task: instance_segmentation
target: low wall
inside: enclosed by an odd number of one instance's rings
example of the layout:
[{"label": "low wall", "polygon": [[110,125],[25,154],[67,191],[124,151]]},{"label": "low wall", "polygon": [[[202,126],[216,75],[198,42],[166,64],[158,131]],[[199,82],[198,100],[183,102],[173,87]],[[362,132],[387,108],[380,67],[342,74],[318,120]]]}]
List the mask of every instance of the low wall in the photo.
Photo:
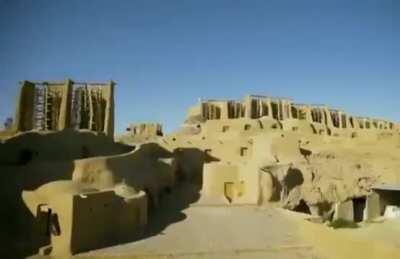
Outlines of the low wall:
[{"label": "low wall", "polygon": [[[147,224],[147,198],[144,192],[140,192],[139,195],[125,199],[119,197],[112,191],[104,191],[80,195],[73,195],[73,201],[71,242],[70,247],[73,254],[79,252],[86,251],[132,240],[139,230]],[[53,239],[55,249],[57,240]]]},{"label": "low wall", "polygon": [[51,249],[42,249],[44,254],[50,253],[54,256],[68,255],[99,248],[132,240],[141,228],[147,224],[147,195],[142,191],[137,192],[128,188],[125,192],[121,192],[121,186],[117,189],[96,190],[85,185],[70,181],[55,181],[44,185],[34,191],[23,191],[23,198],[25,203],[35,218],[38,238],[50,237],[51,241],[45,247],[51,246]]},{"label": "low wall", "polygon": [[145,190],[150,195],[152,200],[157,203],[159,194],[163,189],[174,185],[176,176],[176,165],[171,153],[163,149],[156,144],[143,144],[133,151],[125,154],[105,157],[100,157],[78,160],[74,161],[74,170],[72,174],[72,180],[76,182],[83,183],[98,189],[111,188],[117,184],[122,182],[138,190]]},{"label": "low wall", "polygon": [[107,156],[125,153],[133,149],[133,147],[129,147],[125,145],[116,143],[110,138],[102,134],[89,131],[83,131],[65,130],[56,132],[34,132],[36,131],[25,132],[3,141],[0,145],[0,164],[9,165],[24,165],[32,162],[47,161],[68,161],[90,157],[101,156]]}]

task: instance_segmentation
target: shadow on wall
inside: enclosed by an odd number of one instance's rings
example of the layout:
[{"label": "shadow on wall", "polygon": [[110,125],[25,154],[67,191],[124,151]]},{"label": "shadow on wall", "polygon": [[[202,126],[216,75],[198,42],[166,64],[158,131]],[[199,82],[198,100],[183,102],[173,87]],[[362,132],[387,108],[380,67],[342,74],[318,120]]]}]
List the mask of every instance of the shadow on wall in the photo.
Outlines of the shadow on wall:
[{"label": "shadow on wall", "polygon": [[68,129],[62,131],[45,133],[33,132],[35,131],[22,133],[0,143],[0,164],[7,165],[16,165],[27,164],[31,162],[46,161],[61,161],[78,159],[99,156],[107,156],[125,153],[132,151],[134,147],[113,142],[113,140],[105,135],[87,131],[75,131]]},{"label": "shadow on wall", "polygon": [[[76,161],[76,166],[72,180],[88,184],[97,189],[107,188],[122,182],[138,191],[142,190],[147,193],[149,213],[148,225],[145,230],[132,239],[125,242],[130,242],[148,237],[159,233],[169,225],[178,221],[184,220],[186,217],[181,211],[199,199],[202,180],[202,175],[203,163],[211,161],[217,161],[217,158],[213,157],[202,150],[191,148],[184,148],[175,150],[171,152],[155,143],[148,143],[139,146],[135,151],[125,154],[108,157],[101,157]],[[114,245],[113,239],[106,245]]]},{"label": "shadow on wall", "polygon": [[196,202],[200,197],[200,189],[198,185],[193,184],[186,182],[178,182],[174,188],[168,191],[163,192],[160,199],[159,207],[155,209],[149,214],[148,223],[146,227],[143,232],[139,233],[134,240],[130,242],[144,239],[149,238],[153,236],[165,234],[163,232],[168,226],[177,222],[185,220],[187,217],[183,210],[189,207],[191,204]]},{"label": "shadow on wall", "polygon": [[[281,184],[276,176],[270,172],[267,172],[270,176],[272,184],[271,186],[272,192],[271,190],[271,195],[269,201],[274,202],[278,202],[281,200],[282,184]],[[268,188],[270,186],[268,186],[264,188]]]},{"label": "shadow on wall", "polygon": [[304,182],[304,178],[302,173],[300,169],[291,167],[278,167],[274,168],[268,168],[262,169],[263,173],[262,174],[263,177],[267,177],[268,181],[264,181],[265,187],[263,184],[261,187],[261,192],[269,194],[262,199],[266,202],[278,202],[283,200],[287,198],[289,194],[294,188],[303,184]]},{"label": "shadow on wall", "polygon": [[[69,180],[73,178],[72,173],[80,175],[77,179],[97,182],[100,186],[104,184],[123,182],[136,189],[146,191],[154,209],[149,219],[148,228],[136,237],[139,239],[154,235],[161,232],[168,225],[186,218],[182,210],[198,199],[202,181],[202,174],[203,162],[219,161],[202,150],[196,149],[181,149],[171,153],[155,143],[141,145],[136,151],[118,155],[91,158],[73,161],[68,158],[61,160],[62,154],[65,150],[63,146],[58,146],[53,150],[60,153],[52,155],[58,159],[52,160],[33,159],[27,155],[22,156],[22,163],[0,163],[0,188],[5,202],[1,208],[0,219],[2,223],[0,237],[2,244],[0,252],[3,257],[23,257],[37,253],[39,248],[50,243],[48,231],[41,226],[25,205],[21,196],[23,190],[34,190],[49,182],[59,180]],[[79,157],[86,157],[91,155],[90,149],[85,151]],[[24,150],[25,147],[14,144],[14,148]],[[41,135],[42,141],[47,140]],[[121,150],[120,144],[116,149]],[[16,161],[21,158],[12,158]]]},{"label": "shadow on wall", "polygon": [[38,188],[42,185],[51,181],[71,179],[71,173],[74,168],[73,161],[59,161],[53,162],[29,164],[16,166],[8,166],[0,165],[0,191],[3,201],[0,211],[0,241],[2,245],[0,247],[0,255],[3,258],[20,258],[37,253],[39,248],[50,243],[50,235],[45,226],[41,225],[31,213],[22,199],[22,190],[33,190]]},{"label": "shadow on wall", "polygon": [[289,168],[285,177],[283,181],[287,189],[287,192],[289,192],[295,187],[303,184],[304,180],[302,172],[299,169],[295,168]]},{"label": "shadow on wall", "polygon": [[163,230],[170,225],[177,222],[185,220],[188,216],[182,211],[200,199],[200,193],[202,185],[203,167],[204,163],[207,163],[220,160],[204,151],[196,148],[180,148],[174,151],[174,156],[177,162],[176,173],[176,180],[175,185],[172,189],[166,188],[160,193],[159,200],[160,202],[158,208],[156,208],[150,214],[148,223],[145,230],[137,236],[136,240],[145,239],[156,235],[163,234]]},{"label": "shadow on wall", "polygon": [[219,161],[221,160],[211,155],[210,150],[201,150],[197,148],[179,148],[174,151],[174,156],[177,161],[177,177],[179,181],[187,181],[197,185],[201,187],[203,182],[202,178],[203,176],[203,167],[204,163],[207,163]]},{"label": "shadow on wall", "polygon": [[0,243],[0,255],[5,258],[20,258],[37,253],[39,248],[50,243],[50,236],[45,226],[41,226],[26,206],[22,199],[22,190],[34,190],[49,182],[59,180],[70,180],[75,167],[73,159],[106,154],[113,154],[131,151],[134,147],[113,143],[111,139],[88,132],[77,132],[67,130],[42,134],[35,132],[27,132],[13,137],[0,144],[0,193],[3,200],[0,210]]}]

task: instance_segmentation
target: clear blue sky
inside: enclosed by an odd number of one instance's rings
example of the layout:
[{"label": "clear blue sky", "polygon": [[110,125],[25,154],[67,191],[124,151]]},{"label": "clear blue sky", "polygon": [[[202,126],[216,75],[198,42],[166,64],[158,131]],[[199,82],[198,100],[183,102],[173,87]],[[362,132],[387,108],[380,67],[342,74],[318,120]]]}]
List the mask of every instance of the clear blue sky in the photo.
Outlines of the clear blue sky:
[{"label": "clear blue sky", "polygon": [[0,120],[14,113],[19,80],[46,80],[70,78],[77,80],[114,80],[118,82],[116,93],[116,128],[121,132],[130,121],[160,121],[168,131],[174,129],[183,122],[188,107],[196,103],[198,98],[240,98],[248,93],[291,97],[299,102],[322,103],[342,108],[353,114],[374,116],[400,121],[400,1],[392,0],[294,1],[182,1],[149,0],[111,1],[0,0]]}]

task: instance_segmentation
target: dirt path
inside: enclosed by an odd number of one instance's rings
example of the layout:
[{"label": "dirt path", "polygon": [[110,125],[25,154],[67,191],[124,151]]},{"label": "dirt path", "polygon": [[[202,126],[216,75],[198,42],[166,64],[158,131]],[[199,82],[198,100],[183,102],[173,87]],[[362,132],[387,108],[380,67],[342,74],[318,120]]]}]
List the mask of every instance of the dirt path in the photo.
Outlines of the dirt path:
[{"label": "dirt path", "polygon": [[81,254],[78,256],[95,256],[106,257],[113,256],[135,258],[276,258],[280,259],[311,258],[319,258],[312,247],[304,242],[296,236],[298,229],[291,219],[284,217],[280,211],[272,208],[264,209],[252,206],[230,207],[215,207],[199,206],[195,204],[180,211],[176,207],[180,205],[173,197],[184,197],[181,193],[176,196],[172,194],[171,199],[164,201],[161,207],[156,210],[157,214],[152,217],[145,235],[136,241],[116,246],[96,250]]}]

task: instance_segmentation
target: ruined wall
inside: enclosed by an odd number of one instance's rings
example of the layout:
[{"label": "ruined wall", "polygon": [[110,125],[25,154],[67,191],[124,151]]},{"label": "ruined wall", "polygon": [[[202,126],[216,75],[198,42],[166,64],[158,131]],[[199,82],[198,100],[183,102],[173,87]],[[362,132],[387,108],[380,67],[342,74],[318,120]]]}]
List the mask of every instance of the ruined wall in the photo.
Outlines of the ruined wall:
[{"label": "ruined wall", "polygon": [[[185,126],[197,130],[177,132],[162,138],[159,142],[169,150],[196,150],[208,157],[203,159],[204,166],[202,170],[193,161],[201,156],[186,152],[188,158],[184,160],[185,171],[201,175],[202,179],[194,182],[202,183],[202,202],[214,204],[270,203],[296,211],[301,204],[306,204],[311,212],[320,215],[329,215],[335,203],[369,194],[371,184],[379,182],[398,182],[399,178],[396,173],[398,152],[400,137],[395,123],[382,120],[351,116],[339,109],[331,109],[323,105],[292,104],[290,100],[247,96],[243,102],[211,100],[202,102],[196,107],[192,107],[189,113],[192,119],[197,116],[203,119],[187,120]],[[241,105],[240,116],[230,117],[229,106]],[[239,184],[241,196],[237,195]],[[192,175],[189,179],[197,179]]]},{"label": "ruined wall", "polygon": [[16,132],[21,132],[33,130],[46,131],[59,131],[67,128],[82,129],[87,129],[98,132],[103,132],[108,136],[114,137],[114,82],[104,83],[87,83],[75,82],[68,79],[64,81],[51,81],[35,82],[23,81],[16,111],[14,128]]},{"label": "ruined wall", "polygon": [[239,169],[237,165],[233,165],[225,163],[213,162],[204,165],[203,170],[203,184],[202,195],[206,197],[207,196],[212,196],[217,197],[220,201],[224,202],[231,203],[235,197],[243,195],[241,194],[242,185],[239,180]]},{"label": "ruined wall", "polygon": [[37,249],[46,243],[46,238],[40,238],[40,231],[37,227],[37,220],[28,210],[21,197],[22,191],[34,190],[47,183],[59,180],[70,180],[75,167],[74,160],[86,157],[114,155],[129,152],[132,148],[125,145],[115,143],[103,134],[88,131],[82,132],[70,130],[51,132],[25,132],[6,139],[0,146],[0,191],[4,201],[0,209],[0,222],[3,222],[0,239],[5,245],[1,252],[10,251],[13,256],[21,257],[38,252]]},{"label": "ruined wall", "polygon": [[279,99],[265,96],[249,95],[244,98],[244,101],[228,100],[200,100],[198,108],[192,107],[189,113],[190,116],[195,117],[199,117],[205,120],[219,120],[244,118],[257,119],[263,117],[270,117],[279,120],[289,119],[292,117],[291,112],[291,100],[287,99]]},{"label": "ruined wall", "polygon": [[[173,187],[177,181],[184,181],[202,187],[202,197],[200,201],[206,204],[265,204],[297,210],[300,204],[305,204],[311,213],[330,218],[334,204],[369,194],[372,185],[385,182],[394,183],[400,182],[400,177],[397,171],[400,166],[400,137],[397,123],[349,116],[342,111],[321,106],[293,104],[290,100],[248,95],[243,102],[209,100],[192,109],[185,126],[194,130],[180,131],[158,138],[152,143],[137,145],[136,149],[115,143],[109,137],[113,131],[113,83],[107,87],[100,85],[80,85],[73,91],[70,108],[59,98],[55,115],[47,128],[63,127],[68,124],[68,118],[60,119],[61,109],[71,110],[70,126],[76,129],[87,129],[87,131],[65,130],[54,132],[25,132],[0,144],[0,161],[2,192],[8,204],[3,204],[2,221],[15,225],[22,226],[19,230],[37,225],[37,219],[27,212],[27,208],[19,196],[22,192],[33,191],[43,184],[61,179],[70,180],[71,184],[85,186],[85,193],[71,193],[62,188],[57,188],[55,193],[60,194],[51,201],[58,212],[72,217],[59,219],[66,230],[57,240],[58,236],[52,237],[55,244],[63,244],[53,249],[61,254],[103,246],[111,235],[125,235],[126,226],[135,227],[144,223],[143,209],[138,217],[138,206],[156,208],[163,193]],[[142,191],[146,194],[146,201],[114,199],[112,189],[118,195],[116,187],[121,185],[127,186],[138,193]],[[158,125],[149,128],[133,127],[140,134],[158,134]],[[27,224],[12,223],[13,215],[22,215],[28,217]],[[127,213],[105,206],[111,201],[127,209]],[[31,242],[36,240],[36,231],[25,239]],[[10,229],[1,234],[6,237],[17,229]],[[86,194],[87,188],[101,194]],[[30,212],[36,212],[27,202]],[[99,217],[93,216],[97,210]],[[115,217],[116,211],[121,218]]]},{"label": "ruined wall", "polygon": [[16,131],[25,131],[33,129],[33,122],[32,118],[34,117],[34,109],[33,111],[34,103],[35,89],[33,84],[27,81],[23,81],[21,87],[17,103],[16,113],[14,121],[14,127]]},{"label": "ruined wall", "polygon": [[[370,140],[362,138],[341,138],[312,134],[304,134],[294,131],[278,130],[274,132],[261,132],[249,138],[253,144],[249,146],[251,150],[249,157],[241,162],[234,162],[231,167],[238,168],[240,177],[232,169],[232,175],[228,177],[223,174],[219,174],[219,170],[210,170],[211,165],[204,165],[203,175],[204,179],[213,179],[213,183],[209,180],[203,182],[203,189],[208,190],[208,183],[212,186],[219,184],[219,193],[214,195],[217,200],[223,193],[224,183],[242,181],[246,187],[244,193],[249,192],[260,197],[261,202],[271,203],[294,210],[303,201],[309,206],[311,211],[319,215],[329,215],[335,203],[344,201],[353,197],[366,196],[370,191],[370,187],[374,184],[380,182],[398,183],[400,179],[397,175],[397,169],[400,164],[397,160],[399,148],[399,136],[386,136],[385,138]],[[220,163],[231,161],[227,156],[219,155]],[[244,202],[244,195],[242,200],[231,199],[233,204]],[[248,198],[247,203],[257,204],[256,199]],[[254,168],[239,167],[241,164],[246,164]],[[259,178],[255,180],[254,175],[258,175]],[[206,203],[211,203],[209,198]],[[243,134],[241,138],[247,138]]]},{"label": "ruined wall", "polygon": [[[155,144],[144,145],[133,151],[120,144],[115,144],[105,136],[97,136],[92,132],[82,133],[70,130],[70,135],[62,131],[39,135],[37,141],[43,144],[49,143],[48,147],[44,146],[42,152],[46,151],[47,157],[39,157],[26,164],[0,164],[1,178],[1,192],[6,201],[1,208],[1,221],[9,223],[10,228],[3,228],[0,238],[2,240],[9,236],[13,242],[18,238],[22,244],[29,244],[33,250],[29,253],[36,253],[38,248],[46,244],[46,237],[41,234],[43,229],[39,226],[35,208],[27,210],[27,203],[22,200],[21,193],[35,190],[44,184],[60,180],[73,180],[74,183],[84,185],[86,189],[99,190],[113,189],[119,195],[123,195],[124,191],[117,191],[119,185],[123,185],[146,193],[146,200],[139,203],[125,199],[128,205],[134,207],[147,205],[147,197],[152,208],[157,207],[160,197],[166,188],[171,188],[175,182],[176,165],[171,153]],[[54,242],[66,243],[77,239],[76,249],[71,252],[91,247],[93,248],[103,244],[104,239],[92,237],[104,234],[108,237],[128,233],[135,235],[135,228],[129,228],[129,225],[137,224],[137,217],[131,211],[119,213],[120,219],[115,217],[115,208],[109,214],[103,213],[92,222],[109,221],[104,218],[108,215],[114,220],[121,224],[118,228],[114,225],[107,225],[97,224],[96,232],[88,229],[91,225],[83,223],[79,225],[73,222],[59,222],[64,225],[61,240],[57,241],[58,236],[52,237]],[[69,193],[68,189],[57,187],[50,197],[60,195],[60,202],[54,201],[53,203],[66,204],[61,207],[53,208],[63,214],[68,215],[76,209],[84,212],[76,212],[76,220],[84,222],[88,217],[84,209],[74,208],[69,208],[70,198],[66,199],[64,195]],[[74,160],[70,159],[75,156],[74,152],[68,151],[71,141],[79,146],[90,138],[89,151],[93,149],[96,153],[107,151],[100,156]],[[74,247],[63,245],[59,248],[55,248],[56,254],[69,253],[68,251]],[[74,226],[75,235],[65,232],[65,226]],[[97,206],[97,201],[101,202],[101,197],[93,197],[93,206]],[[122,242],[121,239],[113,238],[111,242]],[[144,224],[143,214],[140,218],[140,225]],[[78,235],[85,230],[86,236]],[[70,237],[69,241],[62,239],[66,236]],[[22,134],[26,135],[37,134],[32,132]],[[109,235],[111,229],[115,235]],[[36,145],[30,143],[31,147]]]},{"label": "ruined wall", "polygon": [[[397,164],[391,161],[385,172],[381,171],[384,163],[397,156],[400,138],[395,123],[382,120],[351,116],[339,109],[331,109],[323,105],[293,104],[290,100],[253,96],[247,96],[243,102],[213,100],[201,101],[199,105],[191,108],[184,129],[190,128],[194,130],[177,131],[158,140],[159,144],[174,153],[179,165],[177,176],[202,186],[202,201],[206,203],[239,204],[275,203],[279,206],[294,209],[301,203],[307,205],[313,213],[322,214],[327,213],[331,210],[334,203],[366,194],[373,183],[381,181],[398,181],[395,171]],[[212,196],[219,201],[212,201]]]},{"label": "ruined wall", "polygon": [[288,99],[276,98],[265,96],[250,95],[245,97],[243,101],[227,100],[200,100],[199,104],[191,108],[186,121],[189,124],[201,124],[205,121],[226,120],[234,120],[246,118],[251,119],[260,119],[269,118],[281,122],[294,120],[303,121],[311,125],[315,134],[323,134],[331,136],[338,136],[353,137],[359,134],[369,134],[364,131],[394,132],[398,132],[398,124],[384,120],[361,117],[350,116],[340,109],[332,109],[324,105],[297,104]]},{"label": "ruined wall", "polygon": [[[144,192],[131,197],[120,197],[115,195],[114,191],[102,191],[86,194],[73,196],[73,201],[72,224],[65,226],[72,228],[70,239],[71,238],[70,249],[73,254],[80,252],[102,247],[113,245],[132,240],[136,233],[147,224],[147,198]],[[55,239],[53,244],[58,243]],[[61,255],[66,253],[59,253]],[[56,255],[57,253],[51,253]]]},{"label": "ruined wall", "polygon": [[157,207],[159,195],[165,188],[174,186],[176,175],[176,165],[171,153],[156,144],[143,144],[133,151],[125,154],[105,157],[91,158],[74,161],[74,169],[72,175],[72,180],[81,183],[86,184],[94,188],[99,189],[110,188],[122,182],[138,190],[145,190],[154,204]]},{"label": "ruined wall", "polygon": [[50,249],[42,251],[46,254],[50,252],[52,256],[63,256],[115,244],[129,240],[147,223],[147,198],[144,192],[134,192],[127,190],[121,192],[120,188],[105,190],[101,190],[91,189],[84,185],[70,181],[55,181],[44,185],[33,191],[24,191],[22,196],[25,202],[36,219],[43,224],[38,224],[41,229],[41,235],[47,236],[51,237]]},{"label": "ruined wall", "polygon": [[259,178],[258,169],[250,164],[242,163],[212,162],[204,164],[203,170],[203,183],[201,191],[202,198],[201,198],[200,203],[211,204],[258,204],[259,200]]},{"label": "ruined wall", "polygon": [[3,141],[0,145],[0,165],[25,165],[32,162],[49,161],[70,161],[76,159],[97,156],[102,156],[122,153],[128,151],[128,147],[121,144],[116,144],[109,138],[106,135],[88,131],[83,131],[65,130],[61,131],[48,133],[34,132],[25,132]]},{"label": "ruined wall", "polygon": [[33,129],[44,130],[61,130],[68,127],[70,123],[71,93],[72,82],[69,79],[64,82],[35,82],[23,81],[21,87],[20,95],[17,104],[15,119],[15,131],[28,131]]},{"label": "ruined wall", "polygon": [[156,141],[157,139],[158,138],[163,136],[162,125],[158,123],[133,123],[128,126],[125,133],[117,136],[115,138],[117,142],[130,143],[128,144],[134,145],[140,143],[152,141]]},{"label": "ruined wall", "polygon": [[73,122],[73,127],[80,129],[88,129],[92,131],[103,132],[109,136],[114,136],[114,81],[107,84],[101,83],[84,83],[76,84],[74,91],[73,114],[74,115]]},{"label": "ruined wall", "polygon": [[130,124],[127,129],[128,134],[130,134],[134,136],[149,137],[157,136],[161,136],[163,135],[162,128],[161,124],[157,123],[138,123],[136,124]]}]

